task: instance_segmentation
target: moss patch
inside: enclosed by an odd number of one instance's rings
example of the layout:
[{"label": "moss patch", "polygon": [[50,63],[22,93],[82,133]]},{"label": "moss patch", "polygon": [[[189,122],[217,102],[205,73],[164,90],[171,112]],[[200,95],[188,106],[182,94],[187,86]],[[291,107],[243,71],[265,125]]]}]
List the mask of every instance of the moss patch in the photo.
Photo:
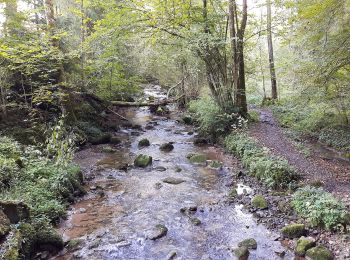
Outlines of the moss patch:
[{"label": "moss patch", "polygon": [[191,163],[197,164],[201,164],[206,163],[207,157],[205,155],[201,154],[189,154],[187,157]]},{"label": "moss patch", "polygon": [[144,138],[145,139],[141,139],[138,144],[138,147],[143,148],[141,147],[146,147],[150,146],[150,141],[148,139]]},{"label": "moss patch", "polygon": [[281,231],[284,237],[289,238],[298,238],[304,235],[306,230],[305,229],[305,225],[303,224],[291,224],[283,228],[282,229]]},{"label": "moss patch", "polygon": [[147,155],[141,154],[137,156],[134,162],[134,164],[137,168],[138,167],[144,168],[152,164],[152,157]]},{"label": "moss patch", "polygon": [[260,209],[264,209],[268,208],[268,203],[266,199],[261,195],[259,195],[255,196],[252,200],[252,205],[256,208]]},{"label": "moss patch", "polygon": [[238,246],[241,247],[245,247],[249,249],[257,249],[257,243],[255,239],[251,238],[244,240],[239,243]]},{"label": "moss patch", "polygon": [[306,256],[312,259],[313,260],[331,260],[334,258],[333,255],[330,250],[329,250],[323,246],[319,246],[312,248],[306,251]]},{"label": "moss patch", "polygon": [[311,248],[316,246],[316,242],[313,240],[308,238],[302,237],[297,241],[297,247],[296,245],[295,251],[296,255],[301,256],[305,256],[307,250]]}]

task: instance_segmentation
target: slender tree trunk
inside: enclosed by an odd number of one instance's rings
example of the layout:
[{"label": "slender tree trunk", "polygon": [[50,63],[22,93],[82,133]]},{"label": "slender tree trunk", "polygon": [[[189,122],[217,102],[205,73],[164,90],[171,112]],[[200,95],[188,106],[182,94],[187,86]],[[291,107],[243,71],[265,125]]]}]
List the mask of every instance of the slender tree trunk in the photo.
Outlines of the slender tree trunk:
[{"label": "slender tree trunk", "polygon": [[272,99],[276,100],[278,98],[277,87],[277,82],[275,69],[274,58],[273,46],[272,35],[272,30],[271,26],[272,22],[271,7],[271,0],[267,0],[267,31],[268,47],[269,59],[269,63],[271,79],[271,87]]},{"label": "slender tree trunk", "polygon": [[6,100],[4,86],[3,88],[2,83],[0,87],[1,95],[1,100],[2,106],[3,118],[6,119],[7,119],[7,113]]},{"label": "slender tree trunk", "polygon": [[81,82],[82,80],[81,85],[82,83],[81,90],[82,92],[85,91],[85,54],[84,50],[85,34],[85,21],[84,23],[85,17],[84,4],[84,0],[81,0]]}]

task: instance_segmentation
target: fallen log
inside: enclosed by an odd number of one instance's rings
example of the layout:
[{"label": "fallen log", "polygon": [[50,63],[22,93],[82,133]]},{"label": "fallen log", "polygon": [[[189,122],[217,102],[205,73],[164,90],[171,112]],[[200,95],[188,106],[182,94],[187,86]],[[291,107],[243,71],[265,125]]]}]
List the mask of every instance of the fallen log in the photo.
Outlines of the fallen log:
[{"label": "fallen log", "polygon": [[111,104],[115,106],[124,107],[143,107],[148,106],[152,107],[163,106],[173,103],[176,103],[181,97],[174,99],[166,99],[157,101],[149,102],[134,102],[116,101],[110,101]]}]

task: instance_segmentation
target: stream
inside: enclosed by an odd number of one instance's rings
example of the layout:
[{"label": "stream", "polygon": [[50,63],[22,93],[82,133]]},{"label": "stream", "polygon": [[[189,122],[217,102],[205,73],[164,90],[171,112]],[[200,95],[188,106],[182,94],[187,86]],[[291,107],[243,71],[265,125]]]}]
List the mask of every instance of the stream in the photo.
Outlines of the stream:
[{"label": "stream", "polygon": [[[239,161],[225,154],[221,148],[209,145],[199,147],[194,145],[193,141],[196,133],[192,133],[194,127],[182,125],[177,119],[180,115],[172,114],[165,116],[157,116],[150,113],[147,108],[129,109],[125,116],[143,128],[135,129],[124,128],[114,134],[123,141],[118,145],[101,145],[88,147],[77,153],[75,160],[81,167],[86,177],[86,187],[89,193],[70,208],[67,219],[60,225],[60,231],[71,247],[61,252],[55,259],[224,259],[236,259],[232,250],[241,241],[248,238],[254,238],[258,245],[257,250],[250,250],[249,259],[282,259],[277,255],[286,252],[284,259],[294,259],[276,239],[279,235],[258,224],[251,214],[245,213],[243,206],[231,204],[228,197],[235,175],[240,169]],[[199,153],[207,155],[208,159],[222,162],[224,166],[220,169],[210,168],[207,164],[197,165],[191,164],[186,157],[189,153]],[[141,153],[153,156],[153,165],[146,168],[136,168],[132,166],[134,158]],[[163,152],[159,150],[160,145],[167,142],[173,142],[174,150],[170,152]],[[149,88],[144,91],[150,96],[162,97],[160,88]],[[144,138],[149,139],[151,146],[140,149],[137,143]],[[181,179],[182,183],[169,184],[162,181],[168,177]],[[169,229],[158,238],[153,237],[159,230],[159,224]],[[239,184],[238,193],[249,192],[249,188]],[[104,152],[108,146],[116,150],[109,153]]]}]

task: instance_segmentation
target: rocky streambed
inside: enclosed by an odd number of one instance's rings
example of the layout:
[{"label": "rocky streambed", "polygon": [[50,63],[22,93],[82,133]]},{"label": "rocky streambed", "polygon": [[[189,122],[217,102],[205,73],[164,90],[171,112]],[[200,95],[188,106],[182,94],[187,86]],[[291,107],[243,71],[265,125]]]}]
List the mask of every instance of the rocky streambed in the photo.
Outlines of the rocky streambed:
[{"label": "rocky streambed", "polygon": [[[194,146],[196,138],[192,127],[181,124],[176,119],[177,115],[157,116],[150,114],[147,109],[136,109],[128,112],[127,116],[133,121],[133,126],[121,130],[114,134],[120,139],[121,143],[90,146],[77,153],[75,161],[80,164],[85,174],[87,195],[71,207],[68,219],[61,224],[60,231],[67,242],[66,248],[54,259],[221,259],[244,259],[249,253],[249,259],[293,259],[294,257],[281,243],[279,233],[270,231],[264,224],[259,224],[253,214],[244,209],[239,201],[232,203],[232,189],[236,190],[237,194],[257,193],[242,184],[241,167],[239,161],[225,154],[220,148],[210,145]],[[140,153],[152,157],[152,163],[145,167],[134,167],[134,160]]]}]

